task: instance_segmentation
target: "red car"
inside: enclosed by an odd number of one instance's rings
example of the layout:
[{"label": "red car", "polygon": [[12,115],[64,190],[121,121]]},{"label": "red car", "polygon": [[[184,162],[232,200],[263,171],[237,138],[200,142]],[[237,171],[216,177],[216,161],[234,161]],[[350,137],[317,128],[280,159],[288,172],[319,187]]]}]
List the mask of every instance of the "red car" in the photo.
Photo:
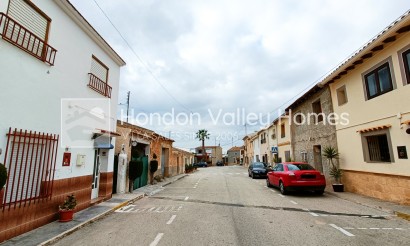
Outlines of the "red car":
[{"label": "red car", "polygon": [[268,187],[275,186],[279,188],[281,193],[284,194],[288,193],[288,191],[302,190],[306,190],[313,191],[317,194],[323,194],[326,185],[326,181],[324,175],[315,169],[307,163],[297,162],[285,162],[276,164],[272,171],[268,172],[266,181]]}]

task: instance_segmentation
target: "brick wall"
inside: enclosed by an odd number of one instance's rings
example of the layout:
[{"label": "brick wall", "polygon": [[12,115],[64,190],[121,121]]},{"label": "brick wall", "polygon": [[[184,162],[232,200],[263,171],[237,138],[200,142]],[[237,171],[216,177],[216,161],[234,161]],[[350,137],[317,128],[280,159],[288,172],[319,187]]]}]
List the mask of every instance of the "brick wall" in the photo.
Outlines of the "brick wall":
[{"label": "brick wall", "polygon": [[1,242],[29,231],[58,219],[58,205],[62,204],[67,195],[74,193],[77,200],[77,204],[76,211],[84,209],[90,206],[92,175],[59,180],[54,180],[53,193],[51,198],[29,203],[28,201],[24,207],[24,203],[20,206],[11,206],[10,209],[6,206],[4,211],[0,207],[0,242]]},{"label": "brick wall", "polygon": [[376,198],[383,200],[388,201],[399,203],[405,205],[410,205],[410,177],[381,174],[372,173],[355,171],[345,170],[343,175],[342,182],[345,186],[346,191],[352,192]]}]

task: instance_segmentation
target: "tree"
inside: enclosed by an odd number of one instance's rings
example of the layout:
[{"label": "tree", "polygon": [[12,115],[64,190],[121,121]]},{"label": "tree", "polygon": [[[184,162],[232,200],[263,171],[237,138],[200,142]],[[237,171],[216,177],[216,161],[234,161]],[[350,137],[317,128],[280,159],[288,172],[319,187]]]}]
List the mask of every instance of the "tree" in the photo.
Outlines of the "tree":
[{"label": "tree", "polygon": [[196,138],[200,140],[201,142],[202,140],[202,160],[204,160],[204,154],[206,157],[205,148],[205,139],[209,139],[209,134],[207,130],[203,129],[199,130],[198,131],[196,134]]}]

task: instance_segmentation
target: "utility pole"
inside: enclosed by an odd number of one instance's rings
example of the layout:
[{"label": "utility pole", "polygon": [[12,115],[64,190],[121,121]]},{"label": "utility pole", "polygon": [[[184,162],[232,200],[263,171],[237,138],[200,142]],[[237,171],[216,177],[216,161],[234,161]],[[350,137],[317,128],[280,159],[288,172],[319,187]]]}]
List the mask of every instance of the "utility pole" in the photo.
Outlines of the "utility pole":
[{"label": "utility pole", "polygon": [[245,128],[245,136],[247,136],[247,124],[246,123],[244,124]]},{"label": "utility pole", "polygon": [[129,116],[129,107],[130,95],[130,91],[128,91],[127,96],[127,124],[128,122],[129,118],[128,120]]}]

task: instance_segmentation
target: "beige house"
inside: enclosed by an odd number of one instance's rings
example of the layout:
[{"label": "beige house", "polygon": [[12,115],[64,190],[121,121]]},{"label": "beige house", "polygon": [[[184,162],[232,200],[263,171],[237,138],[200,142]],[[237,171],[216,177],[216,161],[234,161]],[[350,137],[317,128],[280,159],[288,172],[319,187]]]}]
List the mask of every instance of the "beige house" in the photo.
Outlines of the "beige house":
[{"label": "beige house", "polygon": [[291,132],[290,127],[291,122],[289,120],[289,115],[285,114],[276,119],[273,123],[273,124],[277,130],[277,152],[279,161],[289,161],[293,160],[291,145]]},{"label": "beige house", "polygon": [[244,143],[244,166],[246,166],[246,167],[253,162],[254,151],[253,145],[253,141],[257,136],[257,134],[255,133],[254,133],[246,135],[243,139]]},{"label": "beige house", "polygon": [[175,175],[184,173],[185,171],[185,165],[192,164],[194,163],[194,153],[192,153],[188,151],[174,147],[173,146],[172,157],[171,162],[175,164],[173,165],[177,167],[177,169],[173,171],[177,172],[175,174]]},{"label": "beige house", "polygon": [[260,160],[265,163],[267,163],[269,162],[270,152],[271,152],[269,148],[269,138],[268,129],[267,127],[263,129],[262,128],[259,132],[258,130],[258,140],[260,144],[259,151]]},{"label": "beige house", "polygon": [[410,205],[410,166],[407,152],[410,147],[410,101],[410,16],[407,12],[348,59],[318,85],[322,86],[329,85],[331,92],[334,111],[339,118],[339,122],[336,126],[337,141],[340,154],[340,166],[344,171],[343,181],[346,190],[382,199]]},{"label": "beige house", "polygon": [[222,147],[218,146],[205,146],[205,153],[202,153],[202,146],[200,146],[195,148],[195,162],[200,162],[203,158],[208,164],[209,165],[213,165],[215,166],[218,161],[223,161],[222,152]]}]

